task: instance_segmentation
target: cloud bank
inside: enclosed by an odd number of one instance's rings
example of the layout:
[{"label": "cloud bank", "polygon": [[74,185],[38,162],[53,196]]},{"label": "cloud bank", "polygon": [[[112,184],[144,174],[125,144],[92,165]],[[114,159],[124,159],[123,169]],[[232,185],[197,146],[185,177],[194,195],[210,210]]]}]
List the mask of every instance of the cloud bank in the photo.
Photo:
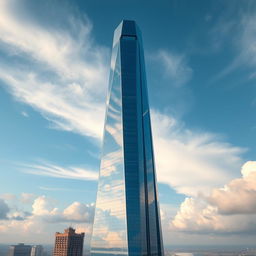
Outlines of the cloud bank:
[{"label": "cloud bank", "polygon": [[191,197],[186,199],[181,205],[179,210],[174,218],[171,222],[171,228],[177,230],[188,232],[208,233],[225,234],[231,233],[236,234],[244,233],[245,234],[256,234],[256,161],[247,161],[242,167],[241,174],[242,172],[242,177],[237,179],[232,180],[223,187],[213,189],[209,196],[200,196],[195,198]]},{"label": "cloud bank", "polygon": [[6,239],[8,243],[8,238],[13,240],[13,236],[18,233],[22,235],[24,241],[31,243],[34,238],[38,243],[38,239],[44,239],[44,240],[52,243],[56,231],[64,231],[59,228],[65,228],[72,223],[73,226],[80,232],[85,232],[90,235],[91,231],[91,226],[94,214],[94,204],[86,204],[79,202],[74,202],[62,209],[57,207],[58,203],[57,201],[44,195],[38,196],[32,195],[36,198],[30,203],[30,210],[25,211],[23,202],[24,196],[22,195],[17,198],[15,205],[11,206],[11,202],[0,199],[0,230],[3,235],[2,240]]}]

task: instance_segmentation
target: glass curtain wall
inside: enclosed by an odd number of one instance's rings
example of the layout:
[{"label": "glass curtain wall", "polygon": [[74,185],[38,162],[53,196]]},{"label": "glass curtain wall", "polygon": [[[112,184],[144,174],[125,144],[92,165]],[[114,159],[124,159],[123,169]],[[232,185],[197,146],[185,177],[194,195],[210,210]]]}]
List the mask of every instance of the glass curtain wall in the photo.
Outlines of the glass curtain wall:
[{"label": "glass curtain wall", "polygon": [[112,52],[109,86],[102,152],[99,181],[91,246],[91,255],[128,255],[132,256],[151,255],[164,255],[163,250],[161,228],[157,194],[157,185],[156,181],[151,129],[143,51],[141,33],[134,21],[123,21],[115,31]]}]

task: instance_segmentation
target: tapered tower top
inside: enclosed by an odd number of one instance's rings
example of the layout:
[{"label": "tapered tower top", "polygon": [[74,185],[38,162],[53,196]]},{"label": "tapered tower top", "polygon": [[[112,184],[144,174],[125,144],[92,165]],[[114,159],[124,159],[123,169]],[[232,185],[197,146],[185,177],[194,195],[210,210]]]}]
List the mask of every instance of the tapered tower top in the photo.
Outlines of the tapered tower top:
[{"label": "tapered tower top", "polygon": [[136,28],[137,26],[135,21],[131,20],[123,20],[120,24],[119,26],[121,26],[121,35],[124,36],[136,36],[137,34]]},{"label": "tapered tower top", "polygon": [[122,20],[121,22],[115,30],[114,35],[114,39],[113,44],[115,45],[120,38],[120,37],[124,36],[131,37],[135,37],[139,38],[141,37],[141,33],[140,30],[135,21],[131,20]]}]

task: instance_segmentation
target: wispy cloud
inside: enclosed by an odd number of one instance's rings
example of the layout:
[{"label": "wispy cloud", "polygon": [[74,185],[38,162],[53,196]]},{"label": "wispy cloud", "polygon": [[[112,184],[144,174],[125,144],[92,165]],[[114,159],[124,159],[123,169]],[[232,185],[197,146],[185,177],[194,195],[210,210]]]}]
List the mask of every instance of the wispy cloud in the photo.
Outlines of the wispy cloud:
[{"label": "wispy cloud", "polygon": [[55,128],[76,132],[96,138],[100,138],[102,133],[102,126],[104,117],[103,98],[104,97],[107,83],[108,72],[106,63],[108,52],[105,48],[92,44],[91,31],[91,23],[87,20],[77,19],[69,13],[66,18],[72,23],[73,34],[71,31],[48,27],[30,22],[19,15],[15,15],[15,5],[16,1],[7,1],[5,0],[0,2],[0,41],[4,42],[7,46],[5,51],[9,57],[14,59],[19,57],[19,60],[22,65],[8,65],[0,60],[0,76],[16,99],[26,103],[39,111],[48,119],[53,122]]},{"label": "wispy cloud", "polygon": [[255,79],[256,55],[256,49],[255,45],[256,37],[256,30],[255,26],[256,18],[255,12],[256,8],[255,2],[249,0],[246,4],[247,8],[242,9],[238,12],[234,9],[229,6],[230,11],[221,16],[211,31],[211,36],[213,40],[215,47],[220,49],[224,47],[226,42],[226,47],[233,50],[233,59],[230,59],[228,65],[221,70],[219,74],[218,74],[213,78],[212,83],[228,75],[234,71],[239,69],[243,71],[246,70],[248,79]]},{"label": "wispy cloud", "polygon": [[192,68],[188,65],[187,59],[185,55],[183,54],[172,53],[166,50],[159,50],[157,54],[153,57],[161,64],[164,74],[170,81],[172,86],[177,87],[181,86],[185,84],[191,79],[193,72]]},{"label": "wispy cloud", "polygon": [[35,175],[39,175],[52,177],[59,178],[69,179],[86,180],[97,180],[98,178],[98,172],[93,171],[78,167],[72,167],[66,168],[51,164],[45,163],[44,164],[38,165],[23,165],[22,170],[23,172]]},{"label": "wispy cloud", "polygon": [[212,188],[221,186],[231,179],[239,175],[233,171],[238,170],[243,161],[241,156],[245,149],[226,143],[220,135],[201,131],[197,132],[187,128],[182,122],[156,111],[152,111],[152,121],[155,149],[156,164],[158,177],[158,181],[169,185],[175,189],[178,193],[189,195],[196,195],[202,192],[209,192]]},{"label": "wispy cloud", "polygon": [[21,114],[25,117],[29,117],[28,113],[24,111],[22,111]]},{"label": "wispy cloud", "polygon": [[39,186],[40,191],[41,190],[48,191],[75,191],[84,192],[87,190],[83,189],[75,189],[60,187],[55,187],[43,186]]}]

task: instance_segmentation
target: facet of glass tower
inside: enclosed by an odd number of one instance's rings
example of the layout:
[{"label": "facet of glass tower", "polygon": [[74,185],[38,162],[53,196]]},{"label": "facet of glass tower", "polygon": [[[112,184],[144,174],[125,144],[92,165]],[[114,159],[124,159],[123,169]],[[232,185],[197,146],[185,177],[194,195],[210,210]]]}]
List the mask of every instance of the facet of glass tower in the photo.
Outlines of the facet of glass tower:
[{"label": "facet of glass tower", "polygon": [[142,40],[140,30],[134,21],[123,20],[116,30],[114,35],[109,86],[102,152],[100,171],[91,246],[91,255],[115,256],[120,255],[138,256],[147,255],[164,255],[163,249],[155,169],[150,118]]}]

